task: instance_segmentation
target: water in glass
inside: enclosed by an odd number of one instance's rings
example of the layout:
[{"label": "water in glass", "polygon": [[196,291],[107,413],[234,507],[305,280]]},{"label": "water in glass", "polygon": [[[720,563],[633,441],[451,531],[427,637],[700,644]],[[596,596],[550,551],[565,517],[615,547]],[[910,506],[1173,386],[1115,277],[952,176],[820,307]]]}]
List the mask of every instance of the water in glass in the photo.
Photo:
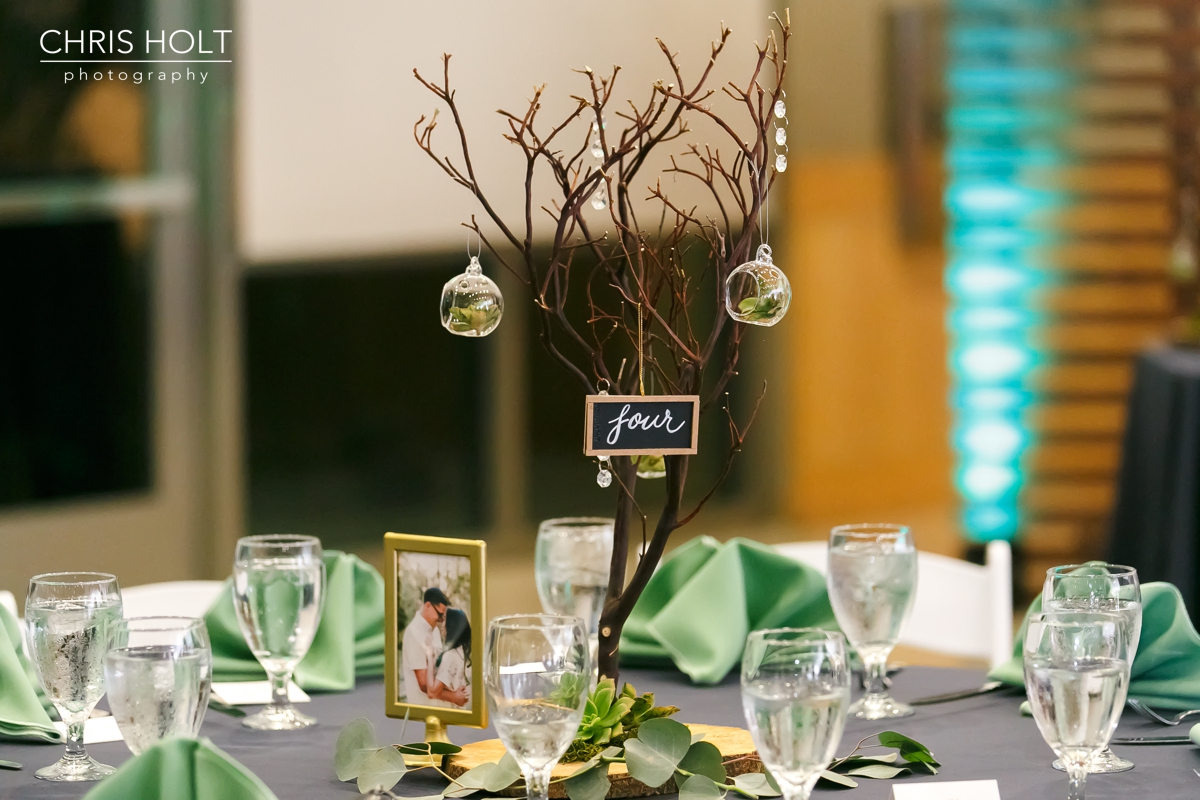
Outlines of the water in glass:
[{"label": "water in glass", "polygon": [[[1140,640],[1142,613],[1140,583],[1136,569],[1120,565],[1093,563],[1066,565],[1049,569],[1043,586],[1042,607],[1044,611],[1085,611],[1094,610],[1117,613],[1124,621],[1123,629],[1130,663],[1135,659]],[[1118,755],[1106,747],[1091,760],[1088,767],[1089,774],[1102,774],[1127,771],[1134,767],[1134,762]],[[1065,764],[1059,759],[1053,762],[1054,768],[1065,772]]]},{"label": "water in glass", "polygon": [[590,638],[593,661],[598,650],[599,619],[606,599],[613,545],[614,523],[612,519],[589,517],[547,519],[540,524],[535,552],[535,579],[543,610],[547,613],[577,617],[581,619]]},{"label": "water in glass", "polygon": [[37,679],[67,728],[65,753],[59,761],[36,772],[36,778],[52,781],[94,781],[112,773],[114,768],[95,761],[87,754],[83,744],[84,722],[105,691],[103,665],[111,625],[122,617],[121,596],[115,576],[101,573],[54,573],[36,576],[31,580],[25,606],[27,648]]},{"label": "water in glass", "polygon": [[124,620],[116,624],[105,660],[105,675],[110,709],[128,747],[136,756],[162,739],[177,736],[197,736],[206,711],[211,689],[212,655],[203,619],[161,617]]},{"label": "water in glass", "polygon": [[900,630],[914,600],[917,580],[917,556],[909,530],[903,526],[878,524],[840,526],[832,530],[828,560],[827,584],[831,603],[840,627],[863,661],[866,672],[866,693],[848,712],[855,717],[867,719],[908,716],[913,713],[912,708],[889,697],[885,689],[886,661],[899,638]]},{"label": "water in glass", "polygon": [[741,688],[744,714],[761,760],[775,778],[787,800],[805,800],[820,774],[833,759],[846,723],[849,700],[849,675],[843,637],[839,634],[810,629],[780,629],[754,632],[749,637],[743,660]]},{"label": "water in glass", "polygon": [[243,719],[244,726],[263,730],[285,730],[303,728],[315,724],[316,720],[297,711],[288,699],[287,687],[296,666],[307,653],[318,630],[324,601],[325,568],[320,540],[307,536],[271,535],[246,537],[239,540],[234,567],[233,596],[236,613],[243,636],[251,651],[267,673],[272,685],[272,702],[257,713]]},{"label": "water in glass", "polygon": [[551,771],[572,741],[581,721],[591,673],[591,662],[583,624],[577,617],[545,614],[496,618],[489,624],[485,668],[489,713],[500,739],[521,768],[530,800],[547,800]]},{"label": "water in glass", "polygon": [[1114,612],[1084,611],[1050,611],[1032,615],[1029,619],[1023,644],[1024,673],[1027,693],[1034,719],[1043,738],[1063,763],[1069,779],[1068,800],[1084,800],[1089,764],[1107,745],[1115,729],[1124,705],[1130,675],[1124,620]]}]

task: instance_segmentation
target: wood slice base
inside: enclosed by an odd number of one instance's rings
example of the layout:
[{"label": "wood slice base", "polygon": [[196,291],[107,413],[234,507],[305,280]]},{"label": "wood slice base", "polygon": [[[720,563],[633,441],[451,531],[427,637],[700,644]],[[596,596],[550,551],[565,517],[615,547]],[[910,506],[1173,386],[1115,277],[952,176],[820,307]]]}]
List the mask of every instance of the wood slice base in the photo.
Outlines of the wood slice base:
[{"label": "wood slice base", "polygon": [[[742,774],[762,771],[762,766],[756,755],[754,744],[748,731],[739,728],[693,724],[687,726],[693,734],[702,734],[705,740],[717,746],[726,762],[727,773],[731,777]],[[466,745],[447,761],[446,772],[455,778],[479,764],[498,762],[506,750],[498,738]],[[641,797],[674,793],[678,790],[673,778],[660,787],[650,787],[632,778],[623,762],[609,765],[610,790],[606,797],[611,799]],[[579,768],[580,764],[559,764],[554,768],[553,778],[567,777]],[[563,782],[550,785],[550,798],[566,798]],[[526,794],[522,785],[497,793],[507,797],[522,797]]]}]

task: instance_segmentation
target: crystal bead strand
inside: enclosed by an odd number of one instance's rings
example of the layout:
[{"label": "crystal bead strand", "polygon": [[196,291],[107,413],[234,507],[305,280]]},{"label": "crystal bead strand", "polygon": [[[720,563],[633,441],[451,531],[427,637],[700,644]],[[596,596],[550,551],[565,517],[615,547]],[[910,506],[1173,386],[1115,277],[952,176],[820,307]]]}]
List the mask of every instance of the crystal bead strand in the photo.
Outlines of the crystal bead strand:
[{"label": "crystal bead strand", "polygon": [[[779,173],[785,172],[787,168],[787,126],[788,120],[786,114],[786,91],[781,89],[781,98],[774,103],[773,113],[775,118],[774,136],[777,148],[775,152],[775,170]],[[783,147],[782,153],[778,148]]]},{"label": "crystal bead strand", "polygon": [[[592,131],[595,137],[591,145],[590,154],[603,163],[605,152],[600,137],[601,123],[596,120],[592,120]],[[602,179],[591,199],[591,206],[597,210],[604,210],[608,205],[607,187]]]}]

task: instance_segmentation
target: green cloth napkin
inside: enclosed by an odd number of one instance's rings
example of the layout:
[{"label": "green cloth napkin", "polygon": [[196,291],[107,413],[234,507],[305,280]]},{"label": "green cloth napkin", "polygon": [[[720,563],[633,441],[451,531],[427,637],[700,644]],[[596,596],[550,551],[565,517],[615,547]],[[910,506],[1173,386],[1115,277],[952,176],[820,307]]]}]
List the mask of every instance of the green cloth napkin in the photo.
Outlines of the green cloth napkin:
[{"label": "green cloth napkin", "polygon": [[[354,689],[356,676],[382,675],[384,671],[384,581],[378,571],[354,555],[332,550],[324,553],[326,572],[325,604],[319,628],[308,653],[298,666],[294,676],[297,683],[306,690],[327,691],[348,691]],[[213,676],[216,681],[263,680],[265,673],[245,642],[236,618],[230,585],[228,580],[220,597],[205,617],[213,651]]]},{"label": "green cloth napkin", "polygon": [[256,776],[206,739],[172,738],[160,742],[124,764],[84,796],[85,800],[233,800],[277,800],[276,795]]},{"label": "green cloth napkin", "polygon": [[[1190,621],[1180,591],[1170,583],[1153,582],[1141,585],[1143,609],[1140,641],[1131,672],[1129,694],[1153,707],[1183,710],[1196,707],[1200,700],[1200,636]],[[992,670],[988,679],[1001,681],[1014,686],[1024,686],[1022,646],[1029,616],[1041,610],[1041,600],[1039,596],[1032,604],[1016,636],[1011,660]]]},{"label": "green cloth napkin", "polygon": [[21,650],[21,632],[17,621],[7,609],[0,605],[0,739],[31,739],[58,743],[62,738],[47,713],[47,703],[37,689],[38,683],[31,664]]},{"label": "green cloth napkin", "polygon": [[671,553],[651,578],[624,627],[621,642],[622,663],[661,666],[670,661],[697,683],[717,683],[739,662],[748,633],[755,629],[792,626],[839,630],[827,595],[825,579],[818,571],[757,542],[736,538],[724,544],[706,536],[691,540]]}]

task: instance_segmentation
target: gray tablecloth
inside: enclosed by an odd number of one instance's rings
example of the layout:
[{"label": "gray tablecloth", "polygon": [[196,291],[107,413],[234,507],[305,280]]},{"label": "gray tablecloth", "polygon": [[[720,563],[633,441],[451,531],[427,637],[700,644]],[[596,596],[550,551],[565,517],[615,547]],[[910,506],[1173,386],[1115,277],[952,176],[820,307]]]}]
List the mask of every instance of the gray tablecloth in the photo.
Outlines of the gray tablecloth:
[{"label": "gray tablecloth", "polygon": [[1143,352],[1137,359],[1134,384],[1130,396],[1109,549],[1109,562],[1135,566],[1142,581],[1170,581],[1180,589],[1193,620],[1200,614],[1200,351],[1161,347]]},{"label": "gray tablecloth", "polygon": [[[1020,717],[1018,708],[1023,695],[1010,692],[922,708],[913,717],[884,724],[851,721],[838,752],[845,755],[862,736],[892,728],[926,743],[944,765],[938,777],[908,778],[904,781],[998,779],[1003,800],[1056,800],[1066,796],[1066,776],[1051,769],[1052,754],[1030,718]],[[236,719],[209,711],[202,733],[261,777],[282,800],[323,800],[358,796],[354,783],[338,783],[332,768],[333,745],[340,727],[358,715],[372,718],[381,741],[401,741],[400,722],[386,719],[382,714],[384,691],[380,682],[362,682],[353,693],[316,696],[306,710],[319,718],[322,724],[306,731],[270,734],[243,729]],[[1194,800],[1200,796],[1200,749],[1190,746],[1116,747],[1117,751],[1139,765],[1128,773],[1091,777],[1087,789],[1088,800]],[[654,691],[658,700],[682,707],[682,721],[744,726],[735,675],[713,688],[694,687],[679,673],[628,670],[621,676],[642,691]],[[79,798],[91,785],[50,784],[33,779],[33,770],[58,758],[59,746],[0,743],[0,759],[15,760],[26,765],[24,772],[0,772],[0,798]],[[894,677],[894,694],[902,700],[976,686],[983,681],[982,673],[970,670],[907,668]],[[1125,715],[1117,735],[1162,735],[1186,732],[1186,725],[1178,728],[1155,727],[1129,712]],[[849,800],[888,800],[893,782],[865,780],[843,797]],[[397,789],[411,797],[435,793],[442,784],[416,775],[406,777]],[[90,746],[89,751],[104,763],[118,765],[130,756],[123,743]],[[459,744],[493,736],[493,732],[453,728],[450,737]],[[422,726],[412,723],[406,739],[421,738]],[[818,790],[817,795],[832,797],[837,790]]]}]

